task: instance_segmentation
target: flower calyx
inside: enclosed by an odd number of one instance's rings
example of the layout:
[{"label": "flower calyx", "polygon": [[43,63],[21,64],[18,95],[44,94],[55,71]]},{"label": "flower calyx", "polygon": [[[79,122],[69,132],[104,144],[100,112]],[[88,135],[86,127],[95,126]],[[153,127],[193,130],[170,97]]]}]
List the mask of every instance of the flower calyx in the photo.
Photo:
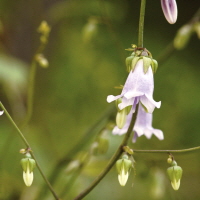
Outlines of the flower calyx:
[{"label": "flower calyx", "polygon": [[133,160],[131,160],[127,154],[124,154],[121,159],[120,159],[116,162],[116,166],[118,173],[118,179],[121,186],[125,186],[125,185],[127,181],[132,168],[133,168]]},{"label": "flower calyx", "polygon": [[146,74],[149,68],[150,67],[151,67],[153,72],[155,73],[158,67],[158,64],[156,60],[152,58],[152,54],[145,48],[139,48],[135,45],[132,45],[132,48],[126,49],[128,51],[133,51],[133,52],[130,56],[126,58],[126,62],[127,70],[129,73],[132,69],[134,71],[135,68],[137,63],[140,59],[143,59],[143,69],[145,74]]},{"label": "flower calyx", "polygon": [[171,167],[168,168],[167,171],[168,176],[171,182],[172,187],[174,190],[178,190],[180,186],[180,182],[182,175],[183,170],[182,169],[180,166],[178,166],[176,161],[172,159],[174,158],[170,157],[169,157],[167,161],[171,164]]}]

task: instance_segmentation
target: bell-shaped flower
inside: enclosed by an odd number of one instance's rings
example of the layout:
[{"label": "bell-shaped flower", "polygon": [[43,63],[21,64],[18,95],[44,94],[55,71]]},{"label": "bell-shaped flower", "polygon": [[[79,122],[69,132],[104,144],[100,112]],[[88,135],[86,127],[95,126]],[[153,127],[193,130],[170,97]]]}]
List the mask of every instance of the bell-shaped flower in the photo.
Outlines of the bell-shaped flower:
[{"label": "bell-shaped flower", "polygon": [[116,96],[110,95],[107,98],[107,102],[111,102],[116,100],[120,98],[122,98],[122,102],[118,104],[119,109],[121,110],[128,106],[132,106],[132,112],[135,112],[136,105],[140,102],[143,104],[149,113],[152,113],[155,107],[160,108],[161,102],[157,102],[153,100],[154,81],[153,76],[153,72],[151,66],[149,66],[147,70],[145,74],[144,70],[143,65],[143,59],[139,59],[139,60],[133,70],[131,70],[124,86],[121,94]]},{"label": "bell-shaped flower", "polygon": [[[136,142],[137,137],[144,135],[149,139],[151,138],[153,134],[160,140],[163,140],[164,138],[163,133],[162,131],[158,129],[154,129],[152,126],[152,114],[146,112],[141,104],[139,104],[138,112],[135,124],[133,128],[134,135],[133,142]],[[121,135],[126,133],[130,124],[132,116],[132,113],[130,112],[127,117],[126,123],[122,129],[119,129],[116,125],[114,128],[112,132],[113,134],[117,135]]]},{"label": "bell-shaped flower", "polygon": [[174,24],[176,22],[178,13],[177,8],[176,0],[161,0],[161,6],[166,19],[170,24]]}]

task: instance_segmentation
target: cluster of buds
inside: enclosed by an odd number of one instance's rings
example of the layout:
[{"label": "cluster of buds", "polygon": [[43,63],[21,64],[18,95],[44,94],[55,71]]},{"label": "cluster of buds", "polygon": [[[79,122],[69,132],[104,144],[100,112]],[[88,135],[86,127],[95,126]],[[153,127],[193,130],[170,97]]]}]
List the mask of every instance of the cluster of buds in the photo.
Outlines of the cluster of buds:
[{"label": "cluster of buds", "polygon": [[127,154],[124,154],[121,159],[120,159],[116,162],[116,166],[118,173],[118,179],[121,186],[125,186],[126,183],[130,174],[132,168],[134,168],[134,160],[130,158],[129,157]]},{"label": "cluster of buds", "polygon": [[133,44],[132,46],[133,47],[125,50],[132,51],[134,52],[130,55],[132,56],[127,57],[126,60],[127,71],[130,72],[132,70],[133,72],[135,68],[138,61],[141,59],[143,60],[143,69],[145,74],[146,74],[149,68],[150,67],[151,67],[153,72],[155,73],[158,67],[158,64],[156,60],[152,58],[152,56],[150,52],[145,48],[137,48],[137,46]]},{"label": "cluster of buds", "polygon": [[183,171],[181,167],[177,165],[177,162],[173,159],[174,158],[170,156],[167,161],[167,162],[172,166],[168,168],[167,171],[168,176],[171,182],[171,184],[174,190],[178,190],[180,186],[180,182],[182,175],[182,174]]},{"label": "cluster of buds", "polygon": [[21,151],[20,149],[20,153],[21,153],[26,152],[26,153],[25,154],[25,158],[21,159],[21,164],[23,171],[23,178],[26,186],[28,186],[28,187],[32,185],[33,180],[34,176],[33,175],[33,171],[36,165],[36,163],[34,159],[32,159],[30,153],[28,152],[25,151],[27,150],[22,149]]}]

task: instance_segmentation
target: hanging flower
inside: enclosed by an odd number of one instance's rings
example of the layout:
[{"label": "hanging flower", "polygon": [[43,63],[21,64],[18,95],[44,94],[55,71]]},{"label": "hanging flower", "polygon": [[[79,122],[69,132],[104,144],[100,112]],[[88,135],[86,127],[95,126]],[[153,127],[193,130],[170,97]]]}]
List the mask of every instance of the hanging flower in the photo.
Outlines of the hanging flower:
[{"label": "hanging flower", "polygon": [[177,8],[176,0],[161,0],[161,4],[163,12],[167,21],[171,24],[174,24],[176,22],[178,13]]},{"label": "hanging flower", "polygon": [[140,102],[143,104],[149,113],[152,113],[155,107],[160,108],[161,102],[157,102],[153,100],[153,96],[154,84],[152,66],[151,68],[150,64],[146,71],[145,69],[144,71],[144,59],[139,59],[136,64],[133,70],[131,70],[124,86],[121,94],[117,96],[109,95],[107,98],[107,102],[111,102],[116,100],[120,98],[122,98],[122,102],[118,104],[119,109],[121,110],[128,106],[132,106],[132,112],[135,112],[136,105]]},{"label": "hanging flower", "polygon": [[26,186],[28,186],[28,187],[32,185],[33,179],[34,178],[33,171],[34,167],[35,169],[36,164],[34,159],[32,159],[30,154],[28,152],[26,155],[26,158],[24,158],[21,160],[21,164],[23,169],[23,178]]},{"label": "hanging flower", "polygon": [[[163,140],[164,138],[163,133],[162,131],[158,129],[154,129],[152,126],[152,114],[145,111],[141,104],[139,104],[138,112],[135,124],[133,129],[134,133],[133,143],[134,142],[136,142],[137,137],[144,135],[149,139],[151,138],[153,134],[160,140]],[[126,123],[122,129],[119,129],[116,125],[114,128],[112,132],[113,134],[117,135],[121,135],[127,133],[128,128],[130,124],[132,116],[132,112],[127,115],[127,118]]]}]

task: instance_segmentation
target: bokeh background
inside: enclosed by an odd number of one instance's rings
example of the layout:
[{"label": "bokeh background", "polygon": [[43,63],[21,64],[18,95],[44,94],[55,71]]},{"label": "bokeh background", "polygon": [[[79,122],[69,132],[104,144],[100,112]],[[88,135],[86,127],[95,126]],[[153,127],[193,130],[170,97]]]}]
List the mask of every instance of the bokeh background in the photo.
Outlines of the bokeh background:
[{"label": "bokeh background", "polygon": [[[62,199],[72,199],[91,183],[94,178],[100,173],[122,140],[123,136],[113,136],[110,131],[108,138],[110,143],[107,154],[92,157],[85,163],[83,168],[70,172],[66,170],[68,162],[76,159],[83,158],[103,126],[87,132],[110,106],[106,101],[107,95],[121,92],[113,87],[124,84],[127,74],[124,59],[131,54],[124,50],[137,42],[140,0],[42,0],[28,1],[22,0],[14,1],[0,0],[0,99],[18,125],[22,123],[26,113],[27,88],[29,69],[34,55],[40,43],[40,34],[36,31],[42,20],[46,20],[51,27],[51,31],[48,43],[44,53],[49,62],[49,67],[45,69],[38,66],[35,81],[35,87],[33,115],[28,125],[21,130],[28,140],[45,173],[49,177],[53,169],[55,180],[53,186]],[[162,108],[154,110],[154,117],[153,126],[164,131],[165,140],[160,141],[153,136],[150,141],[143,137],[139,138],[135,144],[130,143],[130,148],[141,149],[180,149],[198,146],[200,142],[200,59],[199,55],[200,47],[200,41],[195,33],[193,34],[187,46],[183,50],[177,51],[172,49],[172,53],[164,57],[155,76],[155,86],[154,97],[156,101],[162,100]],[[141,200],[145,199],[152,200],[195,200],[200,199],[200,155],[198,151],[188,153],[174,154],[176,160],[183,169],[183,176],[180,189],[176,192],[172,189],[166,173],[168,166],[167,161],[168,154],[143,154],[135,153],[136,166],[135,175],[133,171],[125,187],[120,186],[117,179],[117,173],[115,166],[93,191],[83,199],[90,200],[125,200],[134,199]],[[49,191],[45,187],[44,182],[36,168],[34,172],[34,181],[32,186],[28,188],[24,185],[20,161],[23,155],[19,154],[19,150],[25,147],[9,120],[4,114],[0,120],[0,200],[49,200],[54,199]],[[159,0],[147,0],[144,40],[144,45],[153,55],[154,59],[159,59],[168,45],[172,43],[178,29],[190,20],[200,6],[199,0],[187,1],[177,0],[178,8],[178,22],[173,25],[168,24],[164,17]],[[114,123],[115,111],[109,119],[109,124]]]}]

